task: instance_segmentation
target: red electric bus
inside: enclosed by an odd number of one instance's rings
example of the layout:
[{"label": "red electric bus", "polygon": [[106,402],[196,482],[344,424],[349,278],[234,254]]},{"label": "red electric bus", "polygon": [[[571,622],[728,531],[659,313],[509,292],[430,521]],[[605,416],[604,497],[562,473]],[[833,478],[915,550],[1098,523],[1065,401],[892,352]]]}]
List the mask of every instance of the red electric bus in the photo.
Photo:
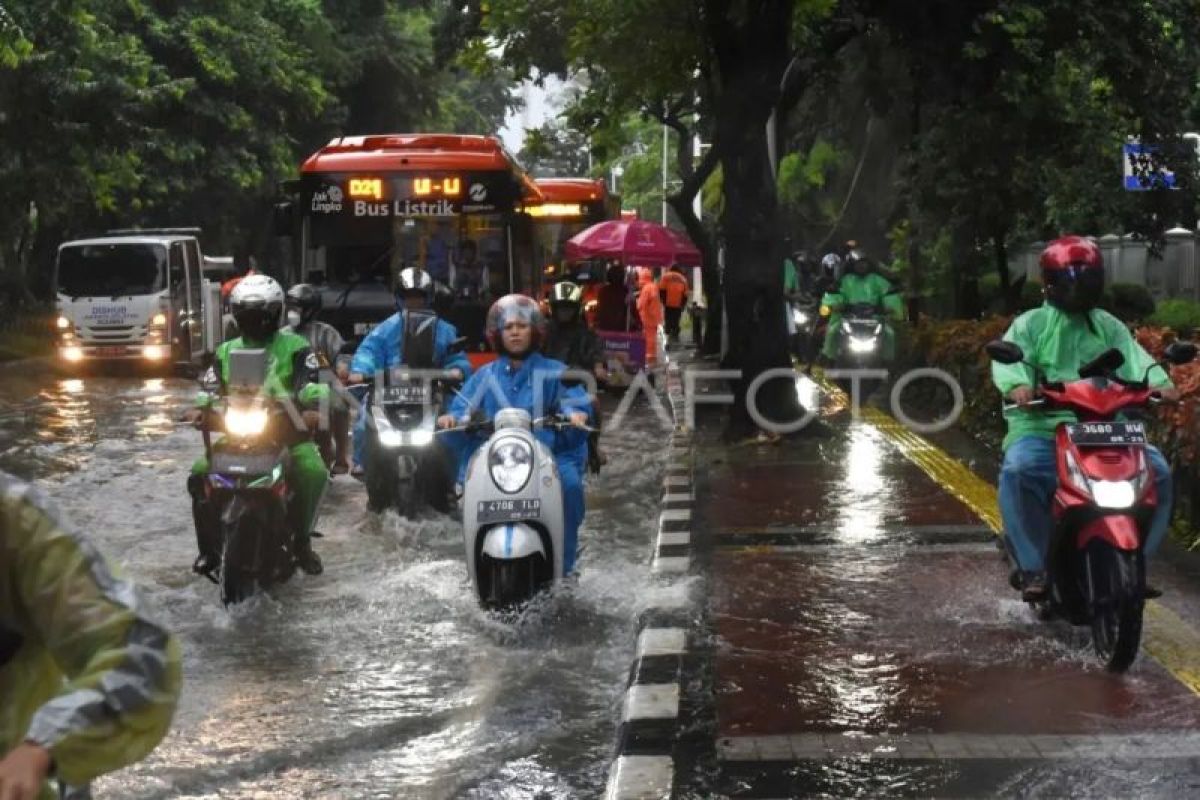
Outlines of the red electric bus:
[{"label": "red electric bus", "polygon": [[540,203],[526,205],[525,210],[534,220],[534,262],[541,266],[544,276],[550,281],[560,277],[569,277],[563,263],[564,246],[569,239],[594,224],[602,221],[619,218],[620,212],[620,198],[610,194],[603,179],[571,178],[547,178],[534,181],[543,199]]},{"label": "red electric bus", "polygon": [[496,137],[440,134],[390,134],[336,138],[303,163],[299,180],[286,184],[294,211],[284,214],[297,245],[295,278],[321,287],[323,298],[322,318],[354,340],[395,311],[392,290],[397,274],[406,267],[419,266],[456,293],[453,308],[442,313],[467,337],[471,350],[482,350],[485,309],[493,298],[513,291],[534,294],[540,285],[540,269],[534,265],[532,218],[521,209],[542,204],[540,191]]}]

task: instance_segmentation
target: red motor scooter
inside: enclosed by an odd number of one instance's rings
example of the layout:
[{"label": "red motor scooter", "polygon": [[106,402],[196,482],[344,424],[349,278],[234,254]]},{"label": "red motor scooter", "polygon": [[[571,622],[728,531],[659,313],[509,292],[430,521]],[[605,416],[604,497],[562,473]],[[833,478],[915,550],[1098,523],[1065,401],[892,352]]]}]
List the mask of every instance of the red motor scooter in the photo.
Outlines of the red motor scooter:
[{"label": "red motor scooter", "polygon": [[[1161,401],[1148,382],[1149,370],[1140,382],[1123,380],[1115,374],[1125,362],[1120,350],[1111,349],[1079,369],[1080,379],[1068,383],[1046,382],[1036,377],[1038,398],[1025,407],[1074,412],[1078,422],[1059,424],[1055,438],[1058,482],[1052,505],[1054,528],[1046,555],[1047,594],[1033,605],[1043,618],[1062,617],[1074,625],[1090,626],[1095,650],[1110,671],[1122,672],[1132,664],[1139,648],[1146,586],[1143,548],[1158,504],[1154,478],[1145,450],[1147,442],[1144,422],[1124,419],[1123,412],[1146,408]],[[1006,364],[1024,363],[1024,352],[1012,342],[993,341],[985,349],[992,360]],[[1189,343],[1172,343],[1161,366],[1188,363],[1196,357],[1198,347]],[[1010,549],[1009,559],[1017,564]]]}]

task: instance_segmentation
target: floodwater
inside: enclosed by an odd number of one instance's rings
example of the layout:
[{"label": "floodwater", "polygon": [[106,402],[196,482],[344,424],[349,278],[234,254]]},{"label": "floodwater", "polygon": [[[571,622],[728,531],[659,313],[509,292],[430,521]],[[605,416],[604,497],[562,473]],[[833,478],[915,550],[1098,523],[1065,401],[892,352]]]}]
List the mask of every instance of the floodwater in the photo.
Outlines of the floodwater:
[{"label": "floodwater", "polygon": [[415,523],[367,513],[362,486],[346,476],[334,479],[323,503],[317,544],[327,571],[318,578],[302,576],[227,612],[220,604],[216,587],[189,572],[195,549],[185,478],[201,448],[199,434],[174,422],[196,391],[191,381],[137,376],[69,378],[34,363],[0,369],[0,468],[37,481],[72,521],[143,587],[153,610],[182,640],[186,684],[173,727],[163,744],[144,762],[98,781],[97,798],[413,797],[528,798],[594,797],[603,792],[639,611],[673,601],[684,588],[659,586],[650,576],[649,565],[665,449],[655,445],[667,436],[652,413],[634,413],[621,430],[604,435],[609,466],[590,482],[578,578],[537,602],[518,623],[505,623],[478,609],[465,573],[460,530],[450,519],[433,516]]}]

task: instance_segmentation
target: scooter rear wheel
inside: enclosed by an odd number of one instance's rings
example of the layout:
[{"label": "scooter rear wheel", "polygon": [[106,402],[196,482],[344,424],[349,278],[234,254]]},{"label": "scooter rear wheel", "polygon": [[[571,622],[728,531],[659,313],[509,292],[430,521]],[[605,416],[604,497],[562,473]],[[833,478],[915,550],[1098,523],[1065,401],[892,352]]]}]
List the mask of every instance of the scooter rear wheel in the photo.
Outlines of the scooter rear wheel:
[{"label": "scooter rear wheel", "polygon": [[1144,601],[1144,569],[1140,553],[1123,551],[1106,545],[1091,548],[1086,556],[1090,575],[1092,618],[1092,639],[1097,654],[1110,672],[1125,672],[1136,658],[1142,633]]}]

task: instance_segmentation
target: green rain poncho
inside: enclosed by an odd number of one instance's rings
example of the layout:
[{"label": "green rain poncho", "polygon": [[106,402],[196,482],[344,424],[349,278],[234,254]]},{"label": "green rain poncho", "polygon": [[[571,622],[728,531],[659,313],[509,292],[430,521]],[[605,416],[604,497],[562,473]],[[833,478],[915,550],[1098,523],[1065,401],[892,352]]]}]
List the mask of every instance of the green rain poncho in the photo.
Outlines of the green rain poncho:
[{"label": "green rain poncho", "polygon": [[[0,756],[27,739],[50,750],[56,769],[56,777],[73,786],[83,786],[96,777],[141,759],[161,741],[170,722],[181,687],[180,649],[168,632],[149,618],[134,587],[113,570],[87,541],[57,519],[29,485],[0,472],[0,637],[8,644],[0,659]],[[48,784],[39,796],[43,800],[59,796]]]},{"label": "green rain poncho", "polygon": [[[843,276],[839,282],[836,291],[827,292],[822,299],[822,305],[830,308],[832,313],[827,330],[823,354],[831,360],[837,358],[837,343],[842,317],[841,310],[848,306],[864,304],[882,305],[885,312],[895,319],[903,318],[904,311],[901,297],[894,292],[891,282],[877,273],[872,272],[862,276],[852,272]],[[885,326],[884,349],[884,359],[889,360],[895,355],[895,334],[889,323]]]},{"label": "green rain poncho", "polygon": [[[1127,380],[1142,380],[1148,372],[1151,385],[1158,388],[1172,386],[1169,376],[1135,340],[1127,327],[1115,317],[1099,308],[1086,313],[1067,313],[1047,303],[1041,307],[1025,313],[1014,320],[1003,338],[1020,346],[1025,354],[1025,361],[1041,370],[1043,380],[1068,382],[1079,378],[1079,368],[1111,348],[1119,349],[1126,359],[1117,376]],[[1069,412],[1015,409],[1006,413],[1008,428],[1004,448],[1024,437],[1053,438],[1059,423],[1075,421],[1075,416]],[[1007,365],[992,362],[993,381],[1003,395],[1022,385],[1037,388],[1033,370],[1024,364]]]}]

